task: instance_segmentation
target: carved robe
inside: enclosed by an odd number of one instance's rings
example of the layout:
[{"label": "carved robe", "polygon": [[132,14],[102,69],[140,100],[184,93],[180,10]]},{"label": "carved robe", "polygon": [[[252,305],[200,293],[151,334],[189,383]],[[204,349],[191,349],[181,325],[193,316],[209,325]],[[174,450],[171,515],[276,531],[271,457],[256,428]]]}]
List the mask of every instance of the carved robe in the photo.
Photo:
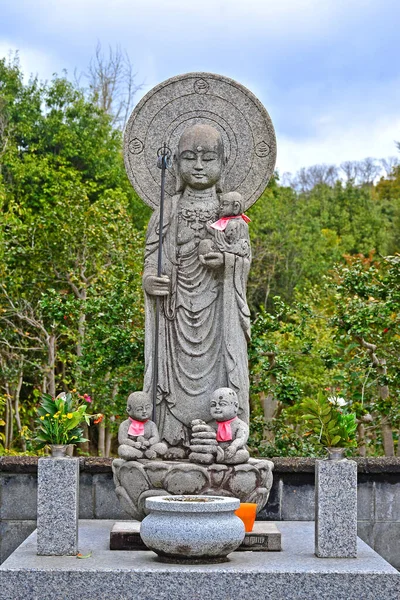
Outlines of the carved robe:
[{"label": "carved robe", "polygon": [[[209,399],[214,390],[221,387],[230,387],[236,391],[239,399],[241,418],[248,423],[249,415],[249,392],[247,346],[250,335],[250,315],[246,300],[246,287],[251,255],[244,257],[224,252],[224,265],[214,270],[200,263],[198,252],[199,240],[212,237],[205,224],[217,218],[218,206],[218,196],[211,190],[208,196],[198,195],[192,190],[186,189],[183,194],[174,196],[165,206],[163,232],[162,273],[170,278],[170,294],[160,300],[159,358],[158,362],[157,423],[161,438],[171,445],[188,446],[188,427],[193,419],[210,420]],[[155,307],[155,298],[145,293],[146,322],[144,391],[151,393],[152,389]],[[157,273],[159,212],[155,210],[149,223],[146,241],[144,278]]]}]

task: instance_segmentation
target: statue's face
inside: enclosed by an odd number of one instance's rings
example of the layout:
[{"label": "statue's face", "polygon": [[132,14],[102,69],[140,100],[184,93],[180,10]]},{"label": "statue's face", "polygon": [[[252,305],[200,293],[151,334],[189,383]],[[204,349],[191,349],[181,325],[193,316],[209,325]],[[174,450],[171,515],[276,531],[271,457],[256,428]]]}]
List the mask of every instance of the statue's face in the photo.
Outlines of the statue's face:
[{"label": "statue's face", "polygon": [[211,416],[217,421],[226,421],[232,419],[237,416],[238,408],[238,402],[236,393],[228,388],[222,388],[215,391],[211,398],[210,409]]},{"label": "statue's face", "polygon": [[150,399],[148,395],[142,392],[138,392],[130,395],[128,399],[127,406],[127,412],[130,417],[135,420],[142,421],[146,421],[151,417],[152,411],[152,404]]},{"label": "statue's face", "polygon": [[200,124],[189,128],[183,133],[179,142],[177,157],[178,167],[182,181],[186,187],[186,185],[194,189],[200,190],[209,188],[215,186],[219,180],[221,176],[223,165],[223,146],[221,137],[217,130],[207,125]]},{"label": "statue's face", "polygon": [[222,194],[220,198],[220,211],[219,213],[220,217],[233,216],[238,216],[241,212],[241,206],[240,195],[234,192]]}]

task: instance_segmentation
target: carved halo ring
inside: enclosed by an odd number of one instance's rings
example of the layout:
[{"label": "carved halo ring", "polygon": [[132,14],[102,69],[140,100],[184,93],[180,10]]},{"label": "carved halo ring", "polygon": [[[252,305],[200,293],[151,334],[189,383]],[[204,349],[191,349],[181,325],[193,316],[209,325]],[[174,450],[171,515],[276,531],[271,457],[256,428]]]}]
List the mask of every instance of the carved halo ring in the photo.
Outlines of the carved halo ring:
[{"label": "carved halo ring", "polygon": [[[208,73],[190,73],[169,79],[150,90],[134,109],[127,124],[124,136],[124,155],[127,174],[135,190],[145,203],[154,208],[158,205],[160,196],[160,172],[157,166],[157,150],[165,144],[174,154],[180,137],[185,129],[197,123],[206,123],[217,129],[222,137],[227,163],[224,174],[223,191],[238,191],[243,197],[246,210],[256,201],[264,190],[274,170],[276,157],[276,140],[273,126],[267,111],[256,97],[242,85],[226,77]],[[175,194],[176,183],[173,169],[167,171],[165,191],[167,198]]]}]

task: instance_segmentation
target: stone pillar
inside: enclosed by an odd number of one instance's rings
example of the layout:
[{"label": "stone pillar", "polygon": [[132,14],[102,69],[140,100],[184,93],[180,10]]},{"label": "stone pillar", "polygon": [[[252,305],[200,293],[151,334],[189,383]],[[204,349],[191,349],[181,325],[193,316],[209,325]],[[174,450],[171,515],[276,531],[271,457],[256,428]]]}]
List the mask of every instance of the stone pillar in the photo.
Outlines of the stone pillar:
[{"label": "stone pillar", "polygon": [[78,509],[79,487],[79,458],[41,458],[38,462],[38,501],[37,530],[37,555],[76,555],[78,540]]},{"label": "stone pillar", "polygon": [[344,459],[340,460],[316,460],[315,471],[315,551],[316,557],[327,558],[349,558],[357,556],[357,465],[354,461]]}]

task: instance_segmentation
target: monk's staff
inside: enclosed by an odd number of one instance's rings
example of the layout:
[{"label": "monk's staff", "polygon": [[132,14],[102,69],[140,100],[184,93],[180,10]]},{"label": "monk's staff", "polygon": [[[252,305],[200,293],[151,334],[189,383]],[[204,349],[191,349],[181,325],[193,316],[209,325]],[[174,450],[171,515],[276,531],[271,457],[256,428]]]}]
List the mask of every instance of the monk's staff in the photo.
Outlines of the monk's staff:
[{"label": "monk's staff", "polygon": [[[161,170],[161,188],[159,220],[159,237],[158,254],[157,277],[161,277],[162,273],[162,252],[163,230],[164,201],[165,193],[165,183],[166,169],[170,167],[171,161],[171,152],[164,142],[164,145],[158,150],[157,155],[158,156],[157,165]],[[153,361],[153,387],[152,391],[153,403],[153,420],[156,424],[157,389],[158,387],[158,370],[159,348],[159,323],[161,298],[156,296],[155,329]]]}]

